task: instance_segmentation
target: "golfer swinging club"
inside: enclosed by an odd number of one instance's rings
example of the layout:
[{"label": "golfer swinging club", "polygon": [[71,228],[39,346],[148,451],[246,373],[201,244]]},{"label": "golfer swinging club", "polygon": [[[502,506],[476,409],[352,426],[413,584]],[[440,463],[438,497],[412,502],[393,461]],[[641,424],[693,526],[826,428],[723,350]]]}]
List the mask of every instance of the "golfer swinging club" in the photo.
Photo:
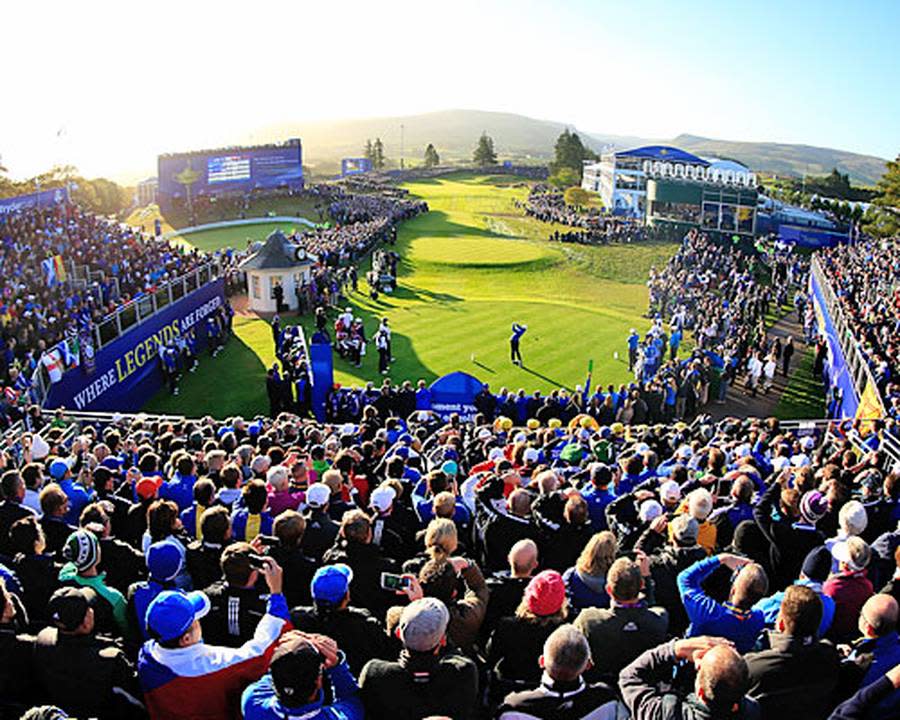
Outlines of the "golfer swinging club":
[{"label": "golfer swinging club", "polygon": [[521,367],[523,364],[521,353],[519,347],[521,337],[527,330],[527,324],[512,323],[512,334],[510,338],[510,345],[511,359],[513,363]]}]

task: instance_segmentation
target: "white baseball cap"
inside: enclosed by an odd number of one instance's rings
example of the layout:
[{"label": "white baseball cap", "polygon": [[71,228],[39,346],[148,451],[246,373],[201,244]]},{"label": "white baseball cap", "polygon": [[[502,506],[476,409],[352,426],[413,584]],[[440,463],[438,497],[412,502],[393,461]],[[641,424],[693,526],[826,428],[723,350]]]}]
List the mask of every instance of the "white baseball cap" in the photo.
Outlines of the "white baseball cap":
[{"label": "white baseball cap", "polygon": [[660,498],[664,501],[671,502],[676,502],[681,499],[681,490],[679,484],[675,481],[669,480],[661,484],[659,491]]},{"label": "white baseball cap", "polygon": [[315,483],[308,488],[306,495],[306,501],[309,506],[317,508],[322,507],[328,503],[331,495],[331,491],[329,487],[323,483]]},{"label": "white baseball cap", "polygon": [[370,499],[370,506],[380,512],[384,512],[390,509],[396,496],[394,488],[389,485],[380,485],[371,492]]}]

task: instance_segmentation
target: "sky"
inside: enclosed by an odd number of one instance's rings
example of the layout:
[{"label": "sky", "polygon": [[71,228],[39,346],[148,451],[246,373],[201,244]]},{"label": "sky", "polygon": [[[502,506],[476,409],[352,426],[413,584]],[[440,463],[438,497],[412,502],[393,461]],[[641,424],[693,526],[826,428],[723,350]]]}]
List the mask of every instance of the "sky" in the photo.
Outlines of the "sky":
[{"label": "sky", "polygon": [[893,158],[900,152],[900,1],[869,0],[859,2],[639,0],[630,1],[428,0],[241,2],[189,0],[130,3],[87,0],[75,3],[18,1],[4,8],[0,44],[3,95],[0,104],[0,161],[14,178],[26,177],[60,163],[74,164],[83,174],[129,181],[154,174],[157,153],[234,144],[268,124],[356,117],[392,116],[454,108],[505,111],[568,123],[586,131],[668,138],[684,133],[734,140],[806,143]]}]

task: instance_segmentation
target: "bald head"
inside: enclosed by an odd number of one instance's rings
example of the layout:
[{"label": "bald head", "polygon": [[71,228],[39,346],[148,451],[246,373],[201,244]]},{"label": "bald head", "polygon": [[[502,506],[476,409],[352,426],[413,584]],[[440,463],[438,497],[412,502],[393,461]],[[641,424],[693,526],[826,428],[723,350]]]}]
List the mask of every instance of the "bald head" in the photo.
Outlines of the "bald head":
[{"label": "bald head", "polygon": [[529,492],[522,488],[518,488],[509,495],[508,502],[509,510],[515,515],[519,517],[526,517],[531,511],[531,496]]},{"label": "bald head", "polygon": [[547,470],[540,473],[536,479],[540,493],[543,495],[550,494],[559,488],[559,480],[556,474],[553,471]]},{"label": "bald head", "polygon": [[701,660],[696,679],[695,692],[705,705],[715,713],[729,713],[735,704],[741,701],[748,687],[749,674],[746,662],[734,649],[726,645],[719,645],[709,650]]},{"label": "bald head", "polygon": [[860,630],[866,637],[881,637],[897,630],[899,605],[893,596],[879,593],[872,596],[867,600],[862,609],[859,620]]},{"label": "bald head", "polygon": [[538,565],[538,549],[536,543],[530,539],[524,539],[515,543],[510,550],[508,555],[508,559],[512,576],[521,578],[529,576]]},{"label": "bald head", "polygon": [[764,570],[759,564],[751,563],[742,567],[732,586],[731,598],[733,603],[739,608],[748,609],[765,596],[768,589],[768,580]]}]

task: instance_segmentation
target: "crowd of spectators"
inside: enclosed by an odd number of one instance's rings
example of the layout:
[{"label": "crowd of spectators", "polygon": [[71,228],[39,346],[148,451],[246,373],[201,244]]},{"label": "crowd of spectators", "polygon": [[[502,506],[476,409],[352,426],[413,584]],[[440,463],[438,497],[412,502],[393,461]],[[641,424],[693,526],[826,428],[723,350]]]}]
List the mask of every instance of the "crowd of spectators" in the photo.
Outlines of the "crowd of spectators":
[{"label": "crowd of spectators", "polygon": [[849,328],[872,372],[888,411],[894,417],[900,417],[900,385],[897,381],[900,370],[900,286],[896,280],[900,275],[900,253],[896,239],[862,241],[854,244],[844,244],[820,251],[817,256],[834,292]]},{"label": "crowd of spectators", "polygon": [[683,236],[683,229],[667,224],[661,224],[649,226],[627,218],[607,216],[597,220],[585,229],[566,231],[561,232],[557,230],[550,234],[548,239],[552,242],[558,242],[588,245],[605,245],[613,243],[628,243],[674,241],[680,240]]},{"label": "crowd of spectators", "polygon": [[563,193],[549,185],[539,183],[532,186],[524,206],[525,214],[543,222],[553,222],[580,228],[592,228],[601,222],[604,216],[597,208],[582,208],[569,205],[565,202]]},{"label": "crowd of spectators", "polygon": [[[111,313],[170,279],[188,273],[208,260],[206,254],[174,246],[163,240],[146,236],[136,230],[89,213],[75,205],[64,202],[51,207],[26,209],[0,216],[0,272],[3,278],[0,302],[0,321],[3,352],[0,361],[0,381],[9,386],[14,368],[17,376],[30,379],[43,352],[68,336],[75,335],[81,326],[98,322]],[[65,276],[55,267],[51,276],[42,264],[46,259],[59,256]],[[71,275],[74,268],[83,281],[88,270],[91,280],[75,284]]]},{"label": "crowd of spectators", "polygon": [[[766,319],[771,309],[779,309],[788,300],[788,287],[798,287],[798,303],[804,304],[808,263],[791,253],[767,256],[768,268],[762,263],[758,254],[726,241],[713,239],[698,230],[691,230],[685,237],[679,249],[662,270],[651,269],[648,282],[650,315],[654,318],[654,326],[642,342],[632,334],[630,341],[631,363],[647,373],[648,353],[650,371],[655,375],[668,350],[674,358],[685,332],[691,332],[697,349],[703,351],[705,358],[721,369],[721,392],[717,399],[724,402],[726,389],[739,377],[743,378],[745,391],[753,395],[770,388],[777,373],[788,375],[795,348],[794,338],[768,337]],[[670,333],[665,341],[664,322],[668,322]]]},{"label": "crowd of spectators", "polygon": [[64,412],[41,418],[0,459],[0,705],[6,718],[60,709],[74,717],[125,718],[425,718],[835,718],[893,717],[900,709],[900,652],[896,577],[900,577],[900,478],[879,449],[880,430],[855,447],[847,438],[783,429],[776,420],[699,419],[691,425],[599,426],[585,414],[568,423],[441,419],[427,411],[383,417],[376,399],[358,423],[321,424],[283,412],[273,419],[179,420],[137,416],[69,428]]}]

